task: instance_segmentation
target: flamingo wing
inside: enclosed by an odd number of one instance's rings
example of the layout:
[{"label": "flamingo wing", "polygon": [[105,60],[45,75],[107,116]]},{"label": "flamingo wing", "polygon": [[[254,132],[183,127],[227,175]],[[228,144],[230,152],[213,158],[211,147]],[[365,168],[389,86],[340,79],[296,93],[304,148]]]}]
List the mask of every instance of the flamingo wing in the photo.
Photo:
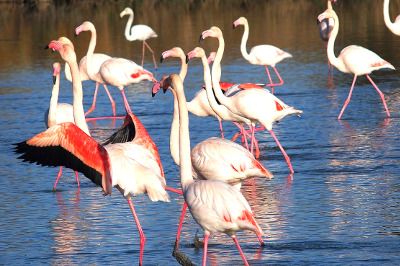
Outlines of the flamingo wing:
[{"label": "flamingo wing", "polygon": [[107,139],[103,143],[103,145],[119,143],[123,143],[132,141],[135,137],[136,135],[136,131],[135,126],[130,115],[126,115],[123,125]]},{"label": "flamingo wing", "polygon": [[81,172],[95,184],[101,186],[106,194],[111,194],[112,181],[110,171],[110,165],[108,155],[106,150],[92,138],[89,136],[73,123],[64,123],[50,127],[45,131],[36,135],[28,140],[15,144],[15,152],[21,154],[18,158],[31,163],[35,163],[44,166],[64,166],[72,169]]}]

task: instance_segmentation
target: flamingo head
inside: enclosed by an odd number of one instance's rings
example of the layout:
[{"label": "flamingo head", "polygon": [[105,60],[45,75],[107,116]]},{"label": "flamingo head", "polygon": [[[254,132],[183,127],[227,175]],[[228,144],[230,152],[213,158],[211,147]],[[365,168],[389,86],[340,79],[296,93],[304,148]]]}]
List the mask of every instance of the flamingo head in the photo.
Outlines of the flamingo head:
[{"label": "flamingo head", "polygon": [[58,51],[63,59],[63,60],[67,62],[71,62],[76,61],[76,56],[72,42],[67,38],[66,37],[62,37],[57,40],[53,40],[48,44],[48,48],[53,50],[54,51]]},{"label": "flamingo head", "polygon": [[170,57],[185,58],[185,54],[183,50],[179,47],[175,47],[171,49],[163,52],[160,58],[160,62],[162,63],[166,58]]},{"label": "flamingo head", "polygon": [[332,3],[335,4],[337,0],[328,0],[327,5],[328,9],[332,9]]},{"label": "flamingo head", "polygon": [[215,26],[212,26],[209,30],[203,31],[200,37],[200,41],[206,39],[204,38],[211,37],[218,38],[222,36],[222,32],[219,27]]},{"label": "flamingo head", "polygon": [[333,18],[336,16],[337,18],[337,16],[334,10],[329,8],[326,10],[318,16],[317,21],[317,23],[321,23],[322,21],[326,19],[329,20],[331,18],[335,19]]},{"label": "flamingo head", "polygon": [[248,23],[246,18],[245,17],[241,17],[239,18],[233,22],[233,28],[235,28],[240,25],[244,25]]},{"label": "flamingo head", "polygon": [[201,58],[206,56],[205,53],[204,49],[200,47],[197,47],[195,48],[187,54],[187,59],[188,61],[192,59],[193,58]]},{"label": "flamingo head", "polygon": [[164,75],[159,82],[157,82],[153,85],[152,90],[152,97],[153,97],[157,94],[160,89],[163,89],[164,94],[170,86],[170,81],[166,80],[170,77],[165,75]]},{"label": "flamingo head", "polygon": [[94,30],[95,32],[95,26],[90,21],[86,21],[84,22],[75,29],[75,34],[76,36],[80,34],[83,31],[90,31]]},{"label": "flamingo head", "polygon": [[133,10],[131,8],[127,7],[120,13],[120,16],[121,18],[126,15],[130,15],[133,14]]},{"label": "flamingo head", "polygon": [[56,82],[56,77],[60,74],[61,68],[61,64],[58,62],[54,62],[52,66],[53,68],[53,86]]}]

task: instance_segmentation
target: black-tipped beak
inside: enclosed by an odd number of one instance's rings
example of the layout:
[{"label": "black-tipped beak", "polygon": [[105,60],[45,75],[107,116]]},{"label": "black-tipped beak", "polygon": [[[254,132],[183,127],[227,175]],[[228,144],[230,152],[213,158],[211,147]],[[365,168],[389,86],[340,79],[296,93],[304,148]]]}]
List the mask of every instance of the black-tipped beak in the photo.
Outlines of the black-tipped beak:
[{"label": "black-tipped beak", "polygon": [[201,43],[203,40],[202,35],[200,35],[199,39],[199,43]]},{"label": "black-tipped beak", "polygon": [[160,63],[163,63],[164,59],[162,54],[160,57]]},{"label": "black-tipped beak", "polygon": [[152,97],[155,97],[156,93],[152,92]]},{"label": "black-tipped beak", "polygon": [[52,76],[53,84],[53,86],[56,82],[56,76]]},{"label": "black-tipped beak", "polygon": [[47,45],[43,48],[45,49],[49,49],[49,46]]},{"label": "black-tipped beak", "polygon": [[233,30],[234,29],[236,28],[236,27],[234,23],[232,25]]},{"label": "black-tipped beak", "polygon": [[317,24],[317,25],[321,23],[321,21],[317,18],[316,22]]},{"label": "black-tipped beak", "polygon": [[163,88],[163,93],[165,94],[166,93],[168,88]]},{"label": "black-tipped beak", "polygon": [[190,60],[188,55],[186,55],[186,64],[188,64],[189,60]]}]

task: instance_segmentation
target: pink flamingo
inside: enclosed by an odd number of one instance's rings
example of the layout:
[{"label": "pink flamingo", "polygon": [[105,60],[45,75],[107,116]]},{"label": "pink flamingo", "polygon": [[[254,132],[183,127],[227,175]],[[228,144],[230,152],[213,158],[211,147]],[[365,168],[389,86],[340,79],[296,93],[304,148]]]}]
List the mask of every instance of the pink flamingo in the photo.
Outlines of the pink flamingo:
[{"label": "pink flamingo", "polygon": [[387,107],[384,95],[375,84],[369,75],[372,71],[384,68],[394,69],[393,65],[384,60],[375,53],[360,46],[352,45],[348,46],[343,49],[338,57],[335,56],[334,51],[334,44],[339,28],[339,20],[334,10],[332,9],[328,9],[317,17],[319,21],[328,18],[334,18],[334,27],[328,42],[327,49],[327,53],[330,63],[342,72],[355,74],[350,90],[349,94],[337,119],[341,119],[343,113],[350,101],[352,93],[357,77],[364,74],[377,91],[380,96],[384,106],[387,116],[390,117],[390,113]]},{"label": "pink flamingo", "polygon": [[[250,152],[238,144],[229,140],[212,137],[199,143],[192,149],[191,154],[193,174],[195,179],[208,180],[219,180],[229,184],[240,190],[241,182],[246,179],[254,177],[263,177],[271,179],[274,176],[258,161],[254,157]],[[174,97],[174,108],[173,119],[171,127],[170,146],[171,156],[176,164],[180,166],[179,155],[179,109],[176,91],[170,87],[168,87],[169,83],[161,81],[160,83],[166,86],[164,90],[170,89]],[[202,48],[197,47],[188,54],[188,59],[195,57],[201,58],[206,68],[205,70],[206,82],[206,86],[211,87],[211,78],[205,54]],[[187,205],[183,204],[181,216],[179,223],[175,246],[177,249],[179,240]],[[263,245],[262,241],[259,242]]]},{"label": "pink flamingo", "polygon": [[17,144],[16,152],[22,154],[19,158],[27,161],[49,166],[62,165],[81,172],[96,184],[102,186],[105,194],[111,194],[111,186],[116,187],[127,200],[138,229],[140,236],[140,250],[139,265],[143,264],[144,243],[146,239],[135,211],[131,198],[135,195],[146,193],[151,200],[168,202],[169,198],[165,181],[159,159],[154,159],[154,153],[158,153],[157,148],[145,128],[131,112],[127,114],[123,126],[102,145],[98,143],[85,132],[77,126],[85,123],[81,96],[80,102],[76,102],[75,94],[82,94],[75,54],[72,46],[65,45],[57,41],[52,41],[49,45],[53,50],[57,50],[65,61],[70,65],[74,84],[74,109],[80,112],[74,113],[82,118],[75,124],[71,123],[65,123],[54,126],[26,141]]},{"label": "pink flamingo", "polygon": [[182,81],[178,75],[172,75],[164,81],[176,91],[179,107],[179,125],[180,123],[179,136],[180,177],[185,201],[194,219],[204,229],[204,252],[202,265],[206,266],[207,256],[208,241],[210,234],[220,232],[225,233],[231,236],[237,247],[244,263],[248,265],[245,255],[241,249],[236,236],[236,231],[245,230],[250,230],[256,233],[260,240],[263,233],[255,219],[248,203],[241,193],[236,189],[224,182],[213,180],[202,180],[194,181],[192,175],[192,166],[190,152],[190,143],[188,121],[188,114]]},{"label": "pink flamingo", "polygon": [[213,37],[218,39],[219,45],[213,67],[212,74],[213,90],[219,102],[232,112],[241,117],[244,117],[248,119],[252,122],[251,131],[252,146],[251,151],[253,150],[253,141],[255,138],[254,134],[255,132],[254,127],[255,123],[259,123],[268,130],[280,149],[285,158],[291,173],[294,173],[290,159],[283,148],[272,129],[273,123],[282,119],[288,115],[293,114],[301,115],[302,111],[287,105],[267,90],[253,89],[242,90],[235,94],[228,97],[221,92],[219,88],[219,81],[221,74],[221,68],[220,64],[223,54],[225,44],[221,30],[218,27],[214,26],[202,33],[202,39],[209,37]]},{"label": "pink flamingo", "polygon": [[[332,29],[333,29],[334,21],[331,17],[330,19],[325,19],[318,23],[318,26],[321,40],[327,43],[328,40],[330,36]],[[328,8],[332,9],[332,2],[336,3],[336,0],[327,0],[327,8],[330,9]],[[330,73],[332,69],[333,68],[331,64],[329,63],[329,59],[328,62],[328,69]]]},{"label": "pink flamingo", "polygon": [[[291,58],[292,55],[274,46],[270,45],[258,45],[253,47],[250,51],[250,53],[247,52],[246,46],[249,34],[249,25],[247,20],[245,17],[241,17],[236,20],[233,23],[234,28],[240,25],[244,25],[244,32],[242,37],[240,49],[243,57],[250,63],[256,65],[260,65],[265,66],[266,71],[269,79],[269,84],[265,85],[272,88],[272,93],[274,93],[274,87],[283,85],[284,82],[276,68],[275,65],[281,61],[286,58]],[[276,74],[279,79],[279,83],[273,83],[268,67],[271,66],[274,70]]]},{"label": "pink flamingo", "polygon": [[[218,120],[220,129],[221,137],[224,138],[223,128],[221,119],[215,112],[211,107],[208,99],[206,91],[204,89],[200,89],[195,96],[191,101],[187,102],[187,107],[190,112],[195,115],[201,117],[210,116],[214,116]],[[175,47],[171,49],[163,52],[159,61],[163,62],[166,58],[171,57],[175,57],[181,59],[181,67],[179,75],[182,81],[184,81],[186,76],[188,67],[187,68],[186,56],[183,50],[179,47]],[[213,61],[215,54],[211,54],[207,62]]]},{"label": "pink flamingo", "polygon": [[383,9],[384,21],[388,29],[394,34],[400,36],[400,15],[396,17],[395,22],[392,22],[390,18],[389,11],[389,0],[384,0],[383,7]]},{"label": "pink flamingo", "polygon": [[[58,103],[59,88],[60,82],[60,75],[61,67],[60,63],[56,62],[53,65],[53,85],[52,92],[49,109],[45,112],[45,121],[47,128],[57,124],[68,122],[74,123],[73,108],[72,104],[64,103]],[[55,191],[59,180],[62,174],[62,167],[61,165],[53,187],[53,191]],[[78,172],[75,171],[75,176],[78,186],[80,186]]]},{"label": "pink flamingo", "polygon": [[137,40],[142,41],[143,45],[142,46],[142,61],[141,65],[143,68],[145,50],[145,46],[147,47],[152,54],[153,61],[155,69],[157,69],[157,66],[153,51],[146,41],[146,40],[150,38],[154,38],[158,37],[158,36],[154,30],[150,27],[146,25],[140,24],[132,26],[132,24],[134,17],[134,13],[132,9],[128,7],[126,7],[120,14],[121,19],[124,15],[129,15],[129,18],[126,25],[125,30],[125,38],[129,41],[133,41]]},{"label": "pink flamingo", "polygon": [[[98,93],[99,84],[103,84],[103,86],[107,94],[111,104],[113,116],[116,116],[115,102],[112,97],[106,85],[97,75],[100,67],[103,62],[111,57],[105,54],[101,53],[94,53],[97,37],[95,26],[89,21],[84,21],[81,25],[77,27],[75,31],[77,36],[82,31],[91,31],[91,37],[86,55],[80,60],[79,64],[81,79],[82,81],[90,79],[96,82],[95,92],[93,98],[92,104],[89,110],[85,113],[85,117],[92,112],[93,112],[96,107],[97,91]],[[71,76],[68,64],[66,64],[65,72],[67,79],[71,81]]]}]

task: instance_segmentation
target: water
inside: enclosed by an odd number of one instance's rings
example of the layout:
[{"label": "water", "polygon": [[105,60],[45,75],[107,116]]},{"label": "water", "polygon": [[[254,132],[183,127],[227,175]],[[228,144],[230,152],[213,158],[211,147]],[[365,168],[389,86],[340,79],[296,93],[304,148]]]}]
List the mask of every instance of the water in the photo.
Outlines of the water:
[{"label": "water", "polygon": [[[265,73],[262,67],[249,65],[241,56],[238,50],[242,29],[231,30],[230,23],[241,15],[248,16],[251,28],[249,46],[261,43],[271,43],[294,55],[277,66],[286,84],[276,90],[279,98],[305,112],[301,117],[287,117],[273,128],[291,158],[295,173],[291,179],[281,153],[268,133],[257,133],[261,150],[261,162],[276,175],[271,181],[260,179],[246,181],[242,190],[265,234],[266,246],[261,248],[252,232],[239,232],[238,238],[251,265],[346,264],[356,265],[377,264],[399,264],[400,242],[399,119],[400,79],[397,71],[378,71],[370,75],[385,94],[392,117],[387,119],[378,95],[365,78],[360,76],[352,100],[340,122],[336,118],[348,93],[352,77],[335,70],[332,77],[328,75],[324,48],[316,30],[315,19],[325,4],[302,0],[293,5],[292,1],[271,1],[257,5],[251,3],[222,6],[206,1],[201,4],[144,3],[135,7],[137,21],[153,26],[160,37],[149,42],[158,53],[179,45],[187,51],[195,47],[200,33],[214,24],[223,28],[227,44],[223,65],[223,80],[265,82]],[[59,56],[41,48],[53,39],[63,34],[72,37],[79,55],[84,55],[88,39],[84,36],[73,39],[71,31],[84,20],[91,19],[98,25],[100,51],[140,61],[140,44],[126,42],[122,34],[125,22],[117,16],[126,4],[103,4],[94,9],[90,4],[65,7],[42,6],[36,11],[29,11],[19,6],[7,5],[0,17],[4,26],[0,40],[1,65],[0,82],[1,113],[0,118],[0,176],[0,264],[134,264],[138,262],[139,235],[126,202],[116,189],[111,197],[103,197],[99,189],[81,175],[81,189],[77,189],[73,172],[66,169],[55,193],[51,191],[58,169],[41,167],[21,162],[13,153],[11,144],[28,138],[45,129],[43,115],[48,106],[51,85],[50,66]],[[391,34],[384,26],[381,11],[381,1],[350,1],[336,6],[341,22],[336,51],[351,43],[367,47],[398,67],[400,38]],[[152,203],[144,196],[134,197],[135,207],[147,238],[144,257],[144,265],[178,265],[172,253],[182,199],[171,193],[171,203]],[[178,187],[178,171],[169,154],[169,133],[172,114],[172,95],[168,93],[150,97],[150,82],[128,87],[127,93],[132,109],[142,121],[158,146],[169,186]],[[239,265],[241,259],[230,238],[224,235],[217,235],[210,241],[208,262],[212,265]],[[196,231],[201,237],[201,230],[187,213],[181,240],[181,251],[195,264],[201,264],[202,250],[192,246]],[[190,116],[191,145],[218,134],[218,123],[213,119]],[[202,83],[200,61],[190,62],[188,76],[185,83],[187,96],[190,100]],[[95,139],[105,139],[122,123],[108,120],[88,123]],[[98,105],[93,115],[107,115],[111,113],[108,100],[103,90],[99,90]],[[154,74],[158,77],[178,71],[178,63],[168,59]],[[62,77],[60,101],[71,102],[70,84]],[[84,107],[90,107],[94,83],[84,82]],[[123,113],[121,97],[116,89],[111,88],[119,115]],[[236,127],[224,122],[227,137],[233,136]],[[209,51],[216,48],[216,41],[206,40],[203,45]],[[392,16],[398,13],[400,1],[391,1]],[[149,55],[146,59],[146,68],[153,69]],[[170,12],[178,9],[176,19]]]}]

